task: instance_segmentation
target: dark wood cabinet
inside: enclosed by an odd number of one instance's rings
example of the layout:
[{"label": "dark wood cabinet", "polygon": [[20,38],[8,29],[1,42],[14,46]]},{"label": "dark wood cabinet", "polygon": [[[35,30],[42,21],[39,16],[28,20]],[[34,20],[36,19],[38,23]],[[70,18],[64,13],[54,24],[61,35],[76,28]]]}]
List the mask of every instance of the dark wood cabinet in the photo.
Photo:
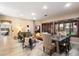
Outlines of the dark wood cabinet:
[{"label": "dark wood cabinet", "polygon": [[[66,31],[67,33],[73,35],[71,36],[75,36],[79,37],[79,18],[71,18],[73,19],[68,19],[55,22],[43,23],[42,24],[42,32],[46,32],[54,34],[58,32],[59,31]],[[61,27],[62,27],[62,28],[61,29]]]},{"label": "dark wood cabinet", "polygon": [[[63,20],[55,22],[55,29],[57,24],[58,25],[58,29],[59,33],[61,31],[66,31],[68,35],[69,33],[71,36],[75,36],[79,37],[79,22],[78,18],[71,18],[73,19]],[[61,27],[62,24],[62,29]],[[56,31],[55,30],[55,32],[56,32]]]},{"label": "dark wood cabinet", "polygon": [[50,23],[42,23],[42,32],[54,33],[53,32],[53,22],[48,22]]},{"label": "dark wood cabinet", "polygon": [[79,21],[78,19],[77,26],[77,35],[79,38]]}]

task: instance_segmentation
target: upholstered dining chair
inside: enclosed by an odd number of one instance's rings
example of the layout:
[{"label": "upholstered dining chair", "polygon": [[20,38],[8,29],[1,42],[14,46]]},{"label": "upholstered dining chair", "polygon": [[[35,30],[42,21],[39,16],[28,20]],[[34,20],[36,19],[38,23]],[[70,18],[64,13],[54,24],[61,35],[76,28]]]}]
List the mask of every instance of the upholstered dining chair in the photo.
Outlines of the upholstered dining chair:
[{"label": "upholstered dining chair", "polygon": [[46,34],[48,33],[44,34],[43,35],[43,51],[49,55],[53,55],[52,54],[55,50],[55,45],[56,44],[52,43],[51,34]]}]

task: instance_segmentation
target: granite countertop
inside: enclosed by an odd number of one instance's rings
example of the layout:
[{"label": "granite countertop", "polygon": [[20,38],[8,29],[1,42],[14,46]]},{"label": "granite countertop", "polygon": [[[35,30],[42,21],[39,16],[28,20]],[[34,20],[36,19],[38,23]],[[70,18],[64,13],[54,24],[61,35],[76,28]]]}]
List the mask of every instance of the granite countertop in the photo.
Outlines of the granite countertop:
[{"label": "granite countertop", "polygon": [[53,40],[60,41],[64,40],[67,36],[57,37],[59,36],[52,36],[51,39]]}]

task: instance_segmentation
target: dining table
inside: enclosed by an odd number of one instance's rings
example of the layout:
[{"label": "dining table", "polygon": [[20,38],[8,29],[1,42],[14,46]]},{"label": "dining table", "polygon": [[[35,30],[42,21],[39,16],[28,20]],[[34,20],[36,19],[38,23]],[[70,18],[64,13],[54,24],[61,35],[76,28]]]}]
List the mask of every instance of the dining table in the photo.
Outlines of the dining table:
[{"label": "dining table", "polygon": [[68,37],[69,36],[53,36],[50,38],[56,42],[56,52],[59,53],[60,52],[59,47],[60,49],[59,45],[59,41],[60,42]]}]

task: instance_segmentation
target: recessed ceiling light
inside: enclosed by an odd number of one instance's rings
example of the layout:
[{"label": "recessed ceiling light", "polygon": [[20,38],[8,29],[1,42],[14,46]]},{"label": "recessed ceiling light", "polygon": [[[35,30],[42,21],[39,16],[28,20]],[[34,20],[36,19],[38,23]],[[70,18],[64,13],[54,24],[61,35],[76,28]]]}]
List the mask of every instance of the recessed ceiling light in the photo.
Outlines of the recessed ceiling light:
[{"label": "recessed ceiling light", "polygon": [[20,16],[23,16],[23,14],[20,14]]},{"label": "recessed ceiling light", "polygon": [[44,4],[43,9],[47,10],[45,9],[47,9],[49,8],[45,5]]},{"label": "recessed ceiling light", "polygon": [[68,3],[64,6],[66,7],[70,7],[71,5],[71,3]]},{"label": "recessed ceiling light", "polygon": [[37,15],[34,13],[32,13],[32,16]]},{"label": "recessed ceiling light", "polygon": [[33,20],[36,20],[35,16],[34,18],[33,16]]}]

